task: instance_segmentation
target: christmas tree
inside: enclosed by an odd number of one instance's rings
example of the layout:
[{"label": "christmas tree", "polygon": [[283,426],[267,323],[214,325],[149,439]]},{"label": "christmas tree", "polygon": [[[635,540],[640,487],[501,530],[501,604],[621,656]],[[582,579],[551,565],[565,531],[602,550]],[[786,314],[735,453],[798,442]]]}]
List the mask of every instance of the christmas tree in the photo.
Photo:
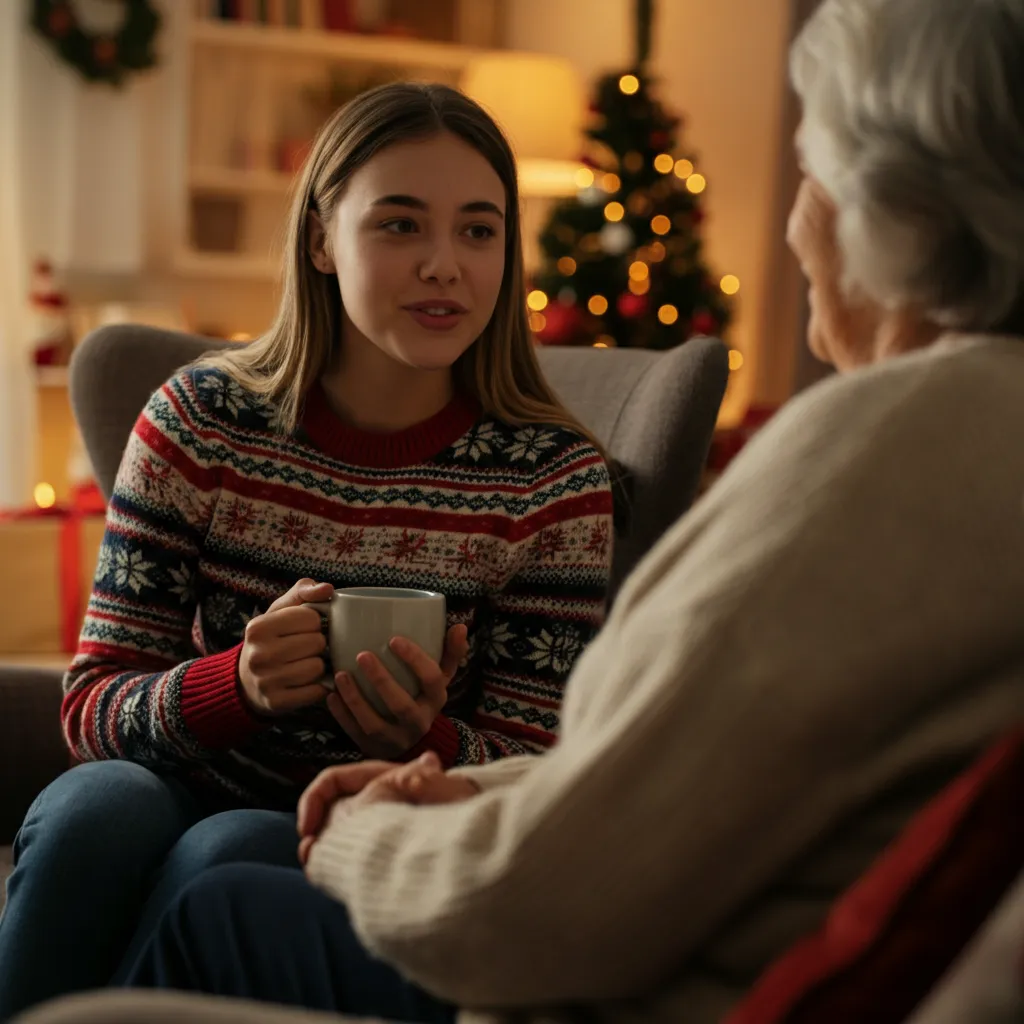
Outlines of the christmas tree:
[{"label": "christmas tree", "polygon": [[577,175],[578,196],[557,203],[540,238],[544,260],[529,297],[531,326],[540,342],[547,344],[669,348],[696,334],[720,335],[731,318],[730,295],[739,290],[736,277],[715,278],[703,260],[700,226],[703,219],[701,200],[707,184],[677,140],[679,119],[668,113],[654,96],[654,82],[646,73],[652,27],[652,0],[636,0],[636,58],[634,68],[601,77],[592,106],[583,165]]}]

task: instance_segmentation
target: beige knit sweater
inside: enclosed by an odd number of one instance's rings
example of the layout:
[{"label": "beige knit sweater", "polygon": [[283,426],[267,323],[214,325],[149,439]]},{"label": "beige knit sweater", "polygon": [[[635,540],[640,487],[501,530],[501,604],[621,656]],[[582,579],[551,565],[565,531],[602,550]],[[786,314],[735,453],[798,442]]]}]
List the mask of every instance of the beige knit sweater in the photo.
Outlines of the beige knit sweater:
[{"label": "beige knit sweater", "polygon": [[561,741],[551,753],[468,770],[486,791],[476,799],[443,807],[372,806],[337,823],[316,843],[309,870],[312,881],[345,902],[366,945],[427,989],[468,1009],[463,1020],[664,1022],[694,1024],[717,1021],[773,958],[820,920],[830,901],[859,874],[915,810],[985,743],[1024,716],[1024,340],[947,337],[929,349],[825,382],[787,405],[697,506],[657,546],[626,585],[602,634],[578,663],[567,692]]}]

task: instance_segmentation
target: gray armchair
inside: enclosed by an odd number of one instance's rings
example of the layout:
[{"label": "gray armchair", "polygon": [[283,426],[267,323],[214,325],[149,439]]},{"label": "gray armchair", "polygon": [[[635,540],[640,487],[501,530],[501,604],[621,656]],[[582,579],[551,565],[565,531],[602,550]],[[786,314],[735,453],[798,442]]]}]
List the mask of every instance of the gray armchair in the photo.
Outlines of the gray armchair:
[{"label": "gray armchair", "polygon": [[[616,548],[611,595],[650,547],[690,505],[696,493],[728,377],[727,353],[721,342],[700,337],[664,354],[638,350],[542,349],[539,354],[547,376],[568,406],[601,440],[614,463],[616,482]],[[122,453],[134,423],[150,394],[179,368],[225,342],[137,326],[113,326],[95,331],[77,347],[70,370],[72,404],[101,490],[109,497]],[[6,877],[10,843],[34,796],[69,764],[59,731],[60,673],[0,666],[0,882]]]}]

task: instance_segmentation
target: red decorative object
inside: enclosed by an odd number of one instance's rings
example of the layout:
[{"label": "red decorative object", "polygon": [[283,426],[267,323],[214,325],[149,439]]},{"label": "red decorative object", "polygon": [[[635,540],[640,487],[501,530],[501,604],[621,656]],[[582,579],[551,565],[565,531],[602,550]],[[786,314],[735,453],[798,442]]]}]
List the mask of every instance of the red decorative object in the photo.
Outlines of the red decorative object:
[{"label": "red decorative object", "polygon": [[325,30],[337,32],[352,32],[357,31],[357,27],[351,0],[323,0],[323,23]]},{"label": "red decorative object", "polygon": [[47,22],[50,30],[54,37],[60,39],[67,35],[72,26],[73,22],[72,16],[66,5],[62,4],[53,8],[48,17]]},{"label": "red decorative object", "polygon": [[691,334],[696,335],[706,335],[713,336],[717,331],[719,326],[714,316],[705,309],[696,313],[691,321],[690,328]]},{"label": "red decorative object", "polygon": [[538,342],[547,345],[572,345],[582,340],[585,324],[585,317],[579,307],[558,302],[552,302],[544,309],[545,327],[536,334]]},{"label": "red decorative object", "polygon": [[111,38],[98,38],[94,44],[94,58],[98,64],[105,65],[111,64],[117,58],[117,45]]},{"label": "red decorative object", "polygon": [[650,144],[653,149],[661,150],[670,144],[670,137],[668,133],[663,131],[654,131],[650,137]]},{"label": "red decorative object", "polygon": [[618,297],[617,304],[617,309],[620,315],[629,319],[637,318],[643,316],[647,311],[650,304],[646,295],[635,295],[627,291]]},{"label": "red decorative object", "polygon": [[50,507],[0,511],[0,522],[50,517],[61,520],[58,561],[61,641],[63,651],[72,652],[76,649],[83,613],[81,602],[82,584],[81,573],[82,549],[81,526],[84,517],[103,513],[106,505],[95,482],[72,488],[68,503]]},{"label": "red decorative object", "polygon": [[751,405],[740,423],[733,428],[716,431],[711,446],[707,463],[708,470],[717,475],[721,473],[750,440],[768,421],[777,410],[775,406]]},{"label": "red decorative object", "polygon": [[29,296],[29,313],[34,341],[32,362],[38,366],[65,365],[69,359],[72,343],[67,296],[57,288],[50,262],[40,258],[33,266],[32,289]]}]

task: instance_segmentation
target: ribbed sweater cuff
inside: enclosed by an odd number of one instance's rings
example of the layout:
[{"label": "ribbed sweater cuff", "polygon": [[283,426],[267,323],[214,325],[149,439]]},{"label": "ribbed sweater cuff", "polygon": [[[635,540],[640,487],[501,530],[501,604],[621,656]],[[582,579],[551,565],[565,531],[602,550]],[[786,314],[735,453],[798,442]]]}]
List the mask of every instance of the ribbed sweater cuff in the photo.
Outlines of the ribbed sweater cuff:
[{"label": "ribbed sweater cuff", "polygon": [[240,644],[226,651],[198,659],[187,669],[182,681],[181,709],[185,724],[201,745],[209,749],[230,749],[254,734],[266,728],[268,724],[252,713],[246,705],[242,696],[238,674],[238,667],[242,645]]},{"label": "ribbed sweater cuff", "polygon": [[440,714],[434,720],[431,727],[418,743],[406,753],[404,760],[411,761],[427,751],[433,751],[438,755],[445,769],[453,767],[457,761],[460,745],[460,738],[456,726],[447,716]]}]

